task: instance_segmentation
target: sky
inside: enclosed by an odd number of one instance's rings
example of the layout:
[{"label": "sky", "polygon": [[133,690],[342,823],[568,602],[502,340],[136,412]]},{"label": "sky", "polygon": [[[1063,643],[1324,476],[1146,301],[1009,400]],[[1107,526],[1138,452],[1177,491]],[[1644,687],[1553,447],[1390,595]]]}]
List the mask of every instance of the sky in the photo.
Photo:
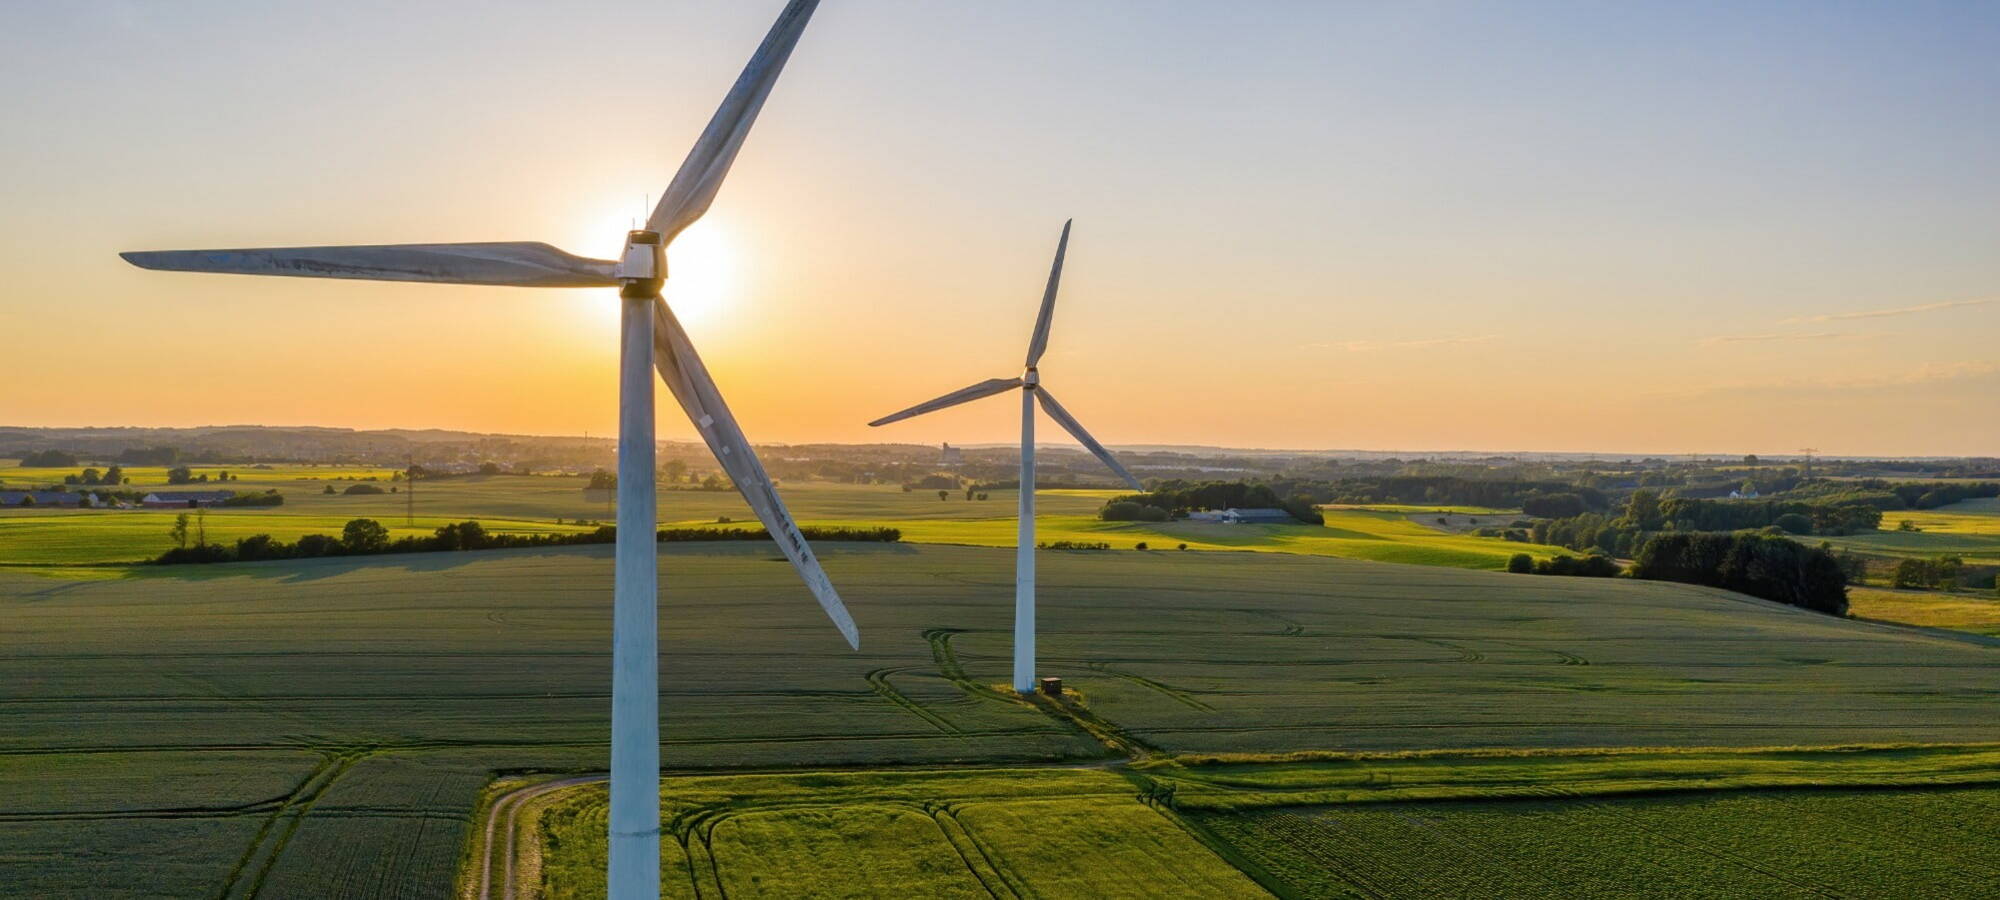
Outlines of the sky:
[{"label": "sky", "polygon": [[[1002,397],[873,430],[867,420],[982,379],[1017,375],[1061,223],[1076,221],[1044,382],[1105,443],[1324,449],[1882,454],[2000,454],[2000,91],[2000,6],[1991,3],[1199,2],[1192,0],[824,0],[708,218],[672,247],[667,293],[753,441],[1001,442],[1018,437],[1017,407]],[[782,4],[779,0],[600,2],[65,2],[0,3],[0,332],[0,425],[186,425],[253,423],[609,435],[616,427],[616,300],[608,293],[147,273],[120,262],[120,249],[538,239],[606,257],[665,184]],[[694,436],[662,390],[661,437]]]}]

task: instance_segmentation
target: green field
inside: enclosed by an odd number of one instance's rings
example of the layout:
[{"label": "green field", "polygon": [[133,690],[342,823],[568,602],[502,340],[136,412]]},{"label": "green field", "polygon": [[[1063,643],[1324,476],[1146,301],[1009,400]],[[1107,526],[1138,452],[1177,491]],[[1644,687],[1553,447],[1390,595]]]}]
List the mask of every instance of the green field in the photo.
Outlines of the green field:
[{"label": "green field", "polygon": [[1995,897],[2000,889],[2000,787],[1907,791],[1792,791],[1472,802],[1368,804],[1195,815],[1196,820],[1300,897],[1564,896],[1617,897]]},{"label": "green field", "polygon": [[[1466,568],[1502,569],[1511,555],[1524,551],[1540,557],[1567,551],[1445,531],[1417,522],[1399,510],[1328,509],[1326,526],[1103,522],[1095,513],[1115,491],[1043,490],[1038,495],[1038,540],[1104,542],[1125,551],[1144,541],[1152,549],[1269,551]],[[348,519],[376,517],[398,535],[426,533],[444,523],[475,517],[492,531],[522,533],[579,530],[575,520],[610,521],[613,511],[584,499],[582,479],[532,476],[479,476],[419,482],[413,527],[405,527],[406,498],[400,494],[324,496],[321,483],[254,482],[247,477],[228,486],[241,492],[276,487],[287,496],[282,508],[216,508],[205,517],[211,540],[226,542],[263,532],[288,541],[307,533],[337,534]],[[786,502],[803,525],[899,528],[910,542],[1010,547],[1016,542],[1016,492],[990,492],[988,501],[966,501],[961,491],[940,502],[934,492],[903,492],[899,487],[812,483],[786,486]],[[167,534],[177,512],[165,510],[54,511],[0,510],[0,566],[50,567],[134,562],[152,558],[173,546]],[[666,491],[660,494],[661,522],[666,526],[712,524],[723,518],[754,524],[754,517],[734,492]]]},{"label": "green field", "polygon": [[[1075,769],[968,770],[686,777],[668,779],[663,794],[663,895],[669,897],[800,896],[961,897],[1024,896],[1141,898],[1158,896],[1263,897],[1269,894],[1171,820],[1136,799],[1132,782],[1109,771]],[[576,789],[541,817],[537,839],[547,844],[542,885],[550,899],[603,897],[606,795],[601,784]]]},{"label": "green field", "polygon": [[[2000,858],[2000,746],[1919,749],[1479,752],[1151,761],[1113,772],[1070,768],[884,771],[668,778],[662,788],[664,895],[672,897],[914,896],[1019,897],[1572,895],[1627,896],[1818,894],[1993,896],[1992,864]],[[540,897],[602,897],[606,795],[600,782],[553,792],[516,830]],[[1835,785],[1869,785],[1868,792],[1824,790]]]},{"label": "green field", "polygon": [[[240,478],[243,484],[257,484],[260,488],[274,484],[291,485],[310,480],[354,480],[374,478],[387,483],[398,470],[390,467],[340,465],[279,464],[227,465],[191,465],[187,466],[194,477],[205,475],[217,480],[224,472]],[[0,483],[20,488],[32,485],[61,484],[65,476],[80,475],[85,468],[95,468],[102,472],[109,467],[102,464],[81,465],[74,467],[25,467],[10,459],[0,459]],[[122,473],[129,482],[125,487],[138,490],[187,488],[168,484],[168,466],[122,466]],[[197,488],[234,486],[233,481],[226,485],[215,483],[187,487]]]},{"label": "green field", "polygon": [[1859,618],[1934,628],[1941,628],[2000,637],[2000,598],[1987,591],[1953,593],[1865,588],[1850,589],[1850,614]]},{"label": "green field", "polygon": [[[1854,535],[1822,538],[1839,548],[1866,554],[1891,557],[1928,557],[1942,555],[1960,555],[1967,563],[1993,565],[2000,564],[2000,501],[1983,499],[1963,502],[1932,510],[1889,511],[1884,514],[1883,530]],[[1923,530],[1914,533],[1896,530],[1899,523],[1906,520]]]},{"label": "green field", "polygon": [[[819,549],[863,629],[863,651],[849,653],[774,552],[752,544],[663,547],[664,764],[675,771],[1114,762],[1128,751],[1148,756],[1463,748],[1831,745],[2000,741],[1993,648],[1821,616],[1705,589],[1655,583],[1548,578],[1271,553],[1043,553],[1043,673],[1065,678],[1090,720],[995,697],[1008,672],[1012,553],[976,547],[833,544]],[[0,574],[0,882],[26,896],[446,896],[480,795],[496,771],[601,772],[607,729],[610,547],[586,547],[157,569],[150,578],[92,581]],[[1024,819],[976,823],[993,835],[1045,827]],[[851,833],[852,820],[810,821],[823,835]],[[725,853],[757,853],[753,828]]]}]

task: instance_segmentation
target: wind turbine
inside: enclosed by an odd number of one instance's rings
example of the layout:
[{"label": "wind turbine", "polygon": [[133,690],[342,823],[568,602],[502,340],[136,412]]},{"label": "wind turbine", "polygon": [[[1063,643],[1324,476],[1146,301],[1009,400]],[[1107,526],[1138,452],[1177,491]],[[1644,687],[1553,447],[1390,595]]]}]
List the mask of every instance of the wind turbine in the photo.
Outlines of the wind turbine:
[{"label": "wind turbine", "polygon": [[847,641],[858,650],[857,628],[769,479],[679,322],[659,295],[668,273],[664,247],[706,212],[819,0],[790,0],[694,146],[642,229],[629,232],[619,261],[580,258],[540,242],[352,246],[123,253],[123,258],[144,269],[519,287],[618,287],[621,304],[620,421],[614,603],[612,737],[609,833],[608,894],[619,900],[659,896],[659,758],[654,370],[655,366],[724,469]]},{"label": "wind turbine", "polygon": [[1042,386],[1037,366],[1046,349],[1068,241],[1073,220],[1068,221],[1063,228],[1027,354],[1024,373],[1021,377],[990,379],[870,422],[869,426],[881,426],[1018,388],[1022,390],[1021,482],[1019,495],[1013,688],[1019,693],[1032,693],[1035,673],[1035,468],[1034,411],[1037,403],[1078,441],[1135,490],[1144,491],[1143,486]]}]

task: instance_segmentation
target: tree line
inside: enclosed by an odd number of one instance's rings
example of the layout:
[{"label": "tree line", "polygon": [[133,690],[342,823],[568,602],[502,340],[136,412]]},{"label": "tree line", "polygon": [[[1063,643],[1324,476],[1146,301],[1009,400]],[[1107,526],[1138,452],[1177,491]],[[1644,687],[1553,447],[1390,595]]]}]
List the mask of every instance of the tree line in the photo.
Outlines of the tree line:
[{"label": "tree line", "polygon": [[1847,575],[1833,553],[1823,548],[1810,548],[1788,538],[1751,532],[1728,533],[1663,533],[1650,538],[1639,552],[1630,573],[1636,578],[1712,586],[1836,616],[1845,616],[1848,610]]},{"label": "tree line", "polygon": [[[340,535],[308,534],[293,542],[282,542],[265,533],[239,539],[231,545],[207,542],[204,532],[191,532],[190,516],[182,514],[171,534],[179,544],[152,561],[160,565],[237,562],[389,554],[466,551],[609,544],[616,541],[616,527],[607,525],[588,532],[525,535],[489,532],[477,520],[439,526],[431,535],[392,538],[387,528],[373,518],[349,520]],[[771,539],[766,529],[674,528],[657,531],[656,539],[661,543],[686,542],[764,541]],[[900,529],[802,526],[800,530],[809,541],[900,542]]]},{"label": "tree line", "polygon": [[1183,518],[1195,510],[1250,509],[1281,509],[1301,522],[1319,525],[1325,522],[1309,496],[1297,493],[1282,495],[1272,484],[1215,481],[1193,482],[1175,479],[1159,482],[1150,492],[1113,498],[1100,511],[1100,518],[1109,521],[1164,521],[1171,518]]}]

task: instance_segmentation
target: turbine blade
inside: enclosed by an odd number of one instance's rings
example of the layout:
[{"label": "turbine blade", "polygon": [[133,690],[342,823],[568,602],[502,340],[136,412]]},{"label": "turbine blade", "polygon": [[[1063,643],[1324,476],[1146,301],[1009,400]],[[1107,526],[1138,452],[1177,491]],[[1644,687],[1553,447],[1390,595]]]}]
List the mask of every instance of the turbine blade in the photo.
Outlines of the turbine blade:
[{"label": "turbine blade", "polygon": [[1035,393],[1043,409],[1102,462],[1135,490],[1143,492],[1144,486],[1113,457],[1105,447],[1090,435],[1076,419],[1044,387],[1038,387]]},{"label": "turbine blade", "polygon": [[687,336],[663,300],[654,299],[656,363],[659,372],[731,480],[805,582],[851,648],[858,650],[859,638],[855,623],[775,489]]},{"label": "turbine blade", "polygon": [[1021,386],[1024,381],[1020,378],[1005,379],[990,379],[870,422],[869,426],[880,426],[999,393]]},{"label": "turbine blade", "polygon": [[1058,291],[1073,219],[1065,223],[1045,291],[1026,359],[1026,367],[1034,368],[1046,350],[1052,321],[1053,310]]},{"label": "turbine blade", "polygon": [[578,257],[541,242],[492,242],[484,243],[380,245],[136,252],[120,253],[121,257],[140,268],[174,271],[500,286],[569,288],[617,286],[614,262]]},{"label": "turbine blade", "polygon": [[763,105],[818,4],[818,0],[791,0],[722,102],[647,221],[647,229],[659,233],[666,243],[706,213]]}]

